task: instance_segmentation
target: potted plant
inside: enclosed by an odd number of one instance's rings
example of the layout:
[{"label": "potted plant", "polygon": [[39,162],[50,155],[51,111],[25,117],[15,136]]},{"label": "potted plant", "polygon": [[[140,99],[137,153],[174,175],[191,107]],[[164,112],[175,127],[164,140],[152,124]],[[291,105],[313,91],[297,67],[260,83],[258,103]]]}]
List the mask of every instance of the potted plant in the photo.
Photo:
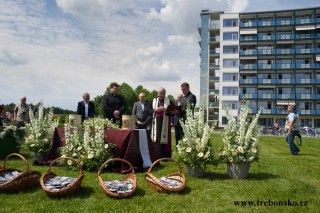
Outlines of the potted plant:
[{"label": "potted plant", "polygon": [[47,160],[47,156],[50,150],[51,150],[52,142],[53,137],[55,128],[58,126],[58,119],[56,120],[53,119],[53,108],[50,109],[48,114],[46,116],[44,113],[43,100],[39,104],[37,113],[34,115],[31,108],[29,113],[30,119],[30,123],[26,123],[27,135],[25,141],[25,145],[27,148],[34,156],[36,161],[43,161]]},{"label": "potted plant", "polygon": [[199,107],[199,112],[194,117],[192,110],[187,106],[186,113],[186,119],[184,123],[181,118],[181,125],[183,129],[184,133],[184,137],[180,140],[177,146],[177,150],[175,154],[175,158],[180,162],[186,164],[188,171],[188,175],[196,177],[203,176],[205,173],[206,165],[213,162],[214,151],[212,145],[211,147],[210,138],[213,130],[208,124],[205,120],[204,115],[204,108],[203,104]]},{"label": "potted plant", "polygon": [[19,149],[24,140],[26,130],[24,127],[20,128],[16,128],[16,126],[10,125],[5,127],[0,127],[0,157],[4,157],[8,155],[8,154],[15,153],[19,152]]},{"label": "potted plant", "polygon": [[258,119],[262,110],[261,108],[256,115],[252,118],[251,122],[247,122],[249,109],[247,105],[247,101],[245,99],[241,104],[237,120],[234,116],[233,116],[228,106],[225,106],[225,110],[228,123],[222,132],[222,138],[224,146],[221,150],[220,148],[219,157],[221,161],[227,163],[228,173],[230,177],[235,178],[246,178],[248,174],[251,163],[259,160],[258,132]]},{"label": "potted plant", "polygon": [[[83,128],[75,127],[71,128],[69,123],[65,123],[65,141],[66,145],[60,148],[60,152],[63,157],[70,157],[75,159],[79,161],[82,166],[85,170],[96,170],[108,159],[112,158],[112,151],[115,145],[110,143],[105,143],[104,138],[105,138],[104,131],[106,127],[110,127],[115,128],[112,124],[110,120],[105,119],[101,118],[91,118],[83,122]],[[68,166],[73,166],[71,160],[67,161]]]}]

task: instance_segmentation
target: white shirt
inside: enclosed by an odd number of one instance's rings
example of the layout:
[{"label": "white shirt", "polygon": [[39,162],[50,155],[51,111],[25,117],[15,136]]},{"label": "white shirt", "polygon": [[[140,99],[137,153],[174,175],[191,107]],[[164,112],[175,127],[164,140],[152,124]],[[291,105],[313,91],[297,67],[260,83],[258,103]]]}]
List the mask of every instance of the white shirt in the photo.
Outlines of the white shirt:
[{"label": "white shirt", "polygon": [[85,118],[89,117],[88,116],[88,105],[89,107],[88,103],[84,102],[85,108]]}]

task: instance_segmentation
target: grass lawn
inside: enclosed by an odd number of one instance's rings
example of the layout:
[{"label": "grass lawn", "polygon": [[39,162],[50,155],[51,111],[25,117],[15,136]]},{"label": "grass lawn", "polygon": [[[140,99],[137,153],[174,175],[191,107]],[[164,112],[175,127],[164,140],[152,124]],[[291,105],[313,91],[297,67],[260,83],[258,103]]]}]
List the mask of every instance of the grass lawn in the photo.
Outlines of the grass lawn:
[{"label": "grass lawn", "polygon": [[[85,179],[79,191],[70,198],[48,198],[40,186],[14,194],[0,194],[1,207],[0,212],[129,212],[319,212],[320,202],[320,174],[319,170],[320,162],[320,138],[303,138],[300,155],[296,156],[291,155],[284,137],[260,136],[261,154],[260,163],[253,163],[250,169],[249,178],[242,180],[228,179],[226,165],[208,166],[205,177],[199,178],[193,178],[186,176],[186,187],[183,192],[176,194],[162,194],[154,191],[148,187],[144,177],[144,173],[137,173],[137,191],[131,198],[121,199],[113,199],[105,196],[99,185],[96,172],[85,172]],[[169,162],[152,173],[159,177],[177,171],[175,164]],[[64,168],[54,167],[54,172],[60,176],[64,175],[76,177],[78,175],[77,171],[71,171]],[[6,166],[24,169],[22,162],[11,159]],[[31,166],[32,159],[28,158],[31,170],[35,170],[43,173],[47,170],[47,166]],[[212,139],[213,143],[218,147],[222,146],[220,134],[213,134]],[[117,174],[104,174],[104,178],[111,180],[118,179],[124,175]],[[240,202],[239,207],[235,205],[236,200]],[[253,203],[245,203],[241,201],[248,201]],[[184,166],[182,171],[186,173]]]}]

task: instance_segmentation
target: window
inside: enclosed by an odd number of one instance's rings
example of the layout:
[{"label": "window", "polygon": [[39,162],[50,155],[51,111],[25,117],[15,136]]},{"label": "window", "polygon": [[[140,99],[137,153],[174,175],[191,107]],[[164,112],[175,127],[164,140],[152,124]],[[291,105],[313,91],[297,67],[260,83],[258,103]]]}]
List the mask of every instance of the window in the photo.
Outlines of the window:
[{"label": "window", "polygon": [[238,101],[223,101],[223,106],[228,106],[230,109],[235,110],[239,108],[238,105]]},{"label": "window", "polygon": [[224,73],[223,76],[223,81],[238,81],[238,74],[236,73]]},{"label": "window", "polygon": [[238,19],[224,19],[223,22],[223,26],[226,27],[237,27],[238,25]]},{"label": "window", "polygon": [[237,54],[238,52],[238,46],[224,46],[223,49],[223,53],[226,54]]},{"label": "window", "polygon": [[238,87],[223,87],[223,95],[238,95]]},{"label": "window", "polygon": [[238,59],[224,59],[223,62],[223,67],[226,68],[237,68],[238,66]]},{"label": "window", "polygon": [[238,32],[226,32],[224,33],[223,34],[223,40],[238,40]]}]

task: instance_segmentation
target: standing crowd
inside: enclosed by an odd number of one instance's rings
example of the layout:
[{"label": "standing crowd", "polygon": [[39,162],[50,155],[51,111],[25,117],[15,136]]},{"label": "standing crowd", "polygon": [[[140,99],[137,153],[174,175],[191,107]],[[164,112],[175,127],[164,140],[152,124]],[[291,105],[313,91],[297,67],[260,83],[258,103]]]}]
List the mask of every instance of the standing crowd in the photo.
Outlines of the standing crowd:
[{"label": "standing crowd", "polygon": [[[180,122],[185,122],[186,116],[186,109],[189,108],[193,114],[197,101],[196,96],[191,92],[189,84],[185,82],[181,84],[181,92],[183,93],[177,95],[177,102],[175,103],[166,96],[166,90],[164,87],[160,87],[158,91],[157,97],[153,99],[151,103],[146,102],[144,93],[139,93],[139,100],[133,104],[132,115],[134,118],[134,129],[145,129],[150,130],[153,143],[158,158],[171,157],[171,127],[174,127],[176,145],[183,137],[184,133]],[[115,123],[121,128],[122,124],[122,116],[125,110],[125,102],[123,97],[118,94],[119,86],[117,83],[111,83],[109,87],[109,93],[103,96],[102,104],[103,116]],[[299,118],[297,114],[294,110],[294,106],[288,105],[287,128],[288,133],[286,139],[288,143],[290,150],[293,155],[297,155],[300,151],[294,142],[294,138],[299,135],[300,135],[297,129],[297,121]],[[83,100],[78,103],[77,110],[77,114],[81,116],[81,122],[89,118],[95,117],[95,105],[90,99],[90,94],[86,92],[82,94]],[[25,126],[25,123],[29,122],[29,107],[26,102],[27,98],[23,96],[18,104],[15,106],[13,119],[16,123],[17,128]],[[274,126],[274,132],[279,128],[277,121]]]}]

